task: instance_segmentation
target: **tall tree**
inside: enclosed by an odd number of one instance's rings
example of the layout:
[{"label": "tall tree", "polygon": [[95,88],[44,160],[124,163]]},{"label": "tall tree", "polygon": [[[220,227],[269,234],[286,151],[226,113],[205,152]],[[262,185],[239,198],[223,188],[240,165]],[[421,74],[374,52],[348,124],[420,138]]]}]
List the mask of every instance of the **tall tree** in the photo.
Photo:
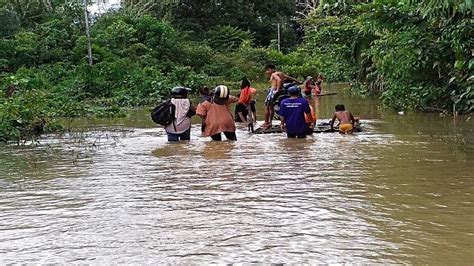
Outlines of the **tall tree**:
[{"label": "tall tree", "polygon": [[254,32],[257,44],[264,45],[268,45],[271,39],[276,39],[276,34],[277,24],[287,25],[290,20],[295,14],[297,8],[295,0],[276,0],[272,1],[262,0],[253,1],[249,0],[203,0],[199,1],[193,0],[153,0],[149,1],[139,0],[122,0],[122,6],[134,12],[149,13],[160,18],[170,21],[173,25],[183,30],[190,32],[192,36],[201,37],[210,29],[216,26],[227,25]]}]

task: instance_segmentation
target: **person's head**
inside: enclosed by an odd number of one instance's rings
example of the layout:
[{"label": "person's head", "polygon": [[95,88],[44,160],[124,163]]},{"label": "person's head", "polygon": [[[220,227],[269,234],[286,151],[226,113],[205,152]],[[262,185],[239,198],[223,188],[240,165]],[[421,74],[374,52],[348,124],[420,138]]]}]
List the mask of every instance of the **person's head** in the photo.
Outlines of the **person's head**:
[{"label": "person's head", "polygon": [[202,96],[203,95],[209,96],[211,94],[210,89],[206,86],[205,86],[203,87],[199,90],[199,92]]},{"label": "person's head", "polygon": [[266,74],[269,75],[270,75],[275,72],[276,72],[276,66],[272,64],[267,64],[269,65],[266,65],[264,69]]},{"label": "person's head", "polygon": [[218,85],[214,90],[214,102],[217,104],[222,105],[226,104],[229,98],[230,94],[230,92],[227,86],[223,85]]},{"label": "person's head", "polygon": [[247,87],[250,87],[250,82],[247,78],[247,77],[244,76],[241,81],[241,84],[240,89],[243,89]]},{"label": "person's head", "polygon": [[174,87],[171,91],[171,97],[174,98],[187,98],[188,96],[188,92],[192,90],[191,89],[184,87],[176,86],[178,87]]},{"label": "person's head", "polygon": [[301,96],[301,89],[299,88],[300,87],[295,85],[288,88],[288,93],[289,95],[294,97]]},{"label": "person's head", "polygon": [[345,106],[343,104],[339,104],[335,106],[335,110],[338,111],[345,111]]}]

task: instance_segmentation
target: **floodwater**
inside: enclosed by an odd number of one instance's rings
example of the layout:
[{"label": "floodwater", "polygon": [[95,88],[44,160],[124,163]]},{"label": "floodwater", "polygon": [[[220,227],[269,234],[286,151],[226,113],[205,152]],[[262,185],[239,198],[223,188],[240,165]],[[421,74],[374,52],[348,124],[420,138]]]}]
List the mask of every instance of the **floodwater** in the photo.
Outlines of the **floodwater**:
[{"label": "floodwater", "polygon": [[193,126],[192,142],[169,145],[162,129],[152,125],[146,113],[137,111],[127,119],[115,120],[76,121],[70,134],[44,136],[34,145],[0,146],[0,263],[85,263],[89,264],[216,263],[357,263],[450,264],[472,265],[474,261],[474,122],[467,117],[441,117],[437,114],[407,114],[403,116],[379,110],[377,101],[341,92],[343,86],[325,86],[328,91],[340,91],[338,95],[322,97],[317,109],[320,119],[329,118],[336,103],[343,103],[364,122],[364,132],[351,136],[328,133],[316,134],[305,140],[291,140],[280,134],[250,135],[243,127],[237,131],[239,141],[217,143],[200,136],[199,125]]}]

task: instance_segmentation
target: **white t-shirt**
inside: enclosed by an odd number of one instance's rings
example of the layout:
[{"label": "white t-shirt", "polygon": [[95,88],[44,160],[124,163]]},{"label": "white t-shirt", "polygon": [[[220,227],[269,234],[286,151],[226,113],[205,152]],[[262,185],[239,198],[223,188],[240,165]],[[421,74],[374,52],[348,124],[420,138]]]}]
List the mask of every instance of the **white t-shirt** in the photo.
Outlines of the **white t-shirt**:
[{"label": "white t-shirt", "polygon": [[186,98],[182,99],[181,98],[177,99],[173,98],[172,100],[171,98],[171,103],[172,103],[176,106],[175,117],[174,122],[169,125],[165,126],[165,128],[166,132],[176,134],[180,134],[184,132],[190,128],[191,126],[191,120],[190,118],[186,116],[191,106],[190,100]]}]

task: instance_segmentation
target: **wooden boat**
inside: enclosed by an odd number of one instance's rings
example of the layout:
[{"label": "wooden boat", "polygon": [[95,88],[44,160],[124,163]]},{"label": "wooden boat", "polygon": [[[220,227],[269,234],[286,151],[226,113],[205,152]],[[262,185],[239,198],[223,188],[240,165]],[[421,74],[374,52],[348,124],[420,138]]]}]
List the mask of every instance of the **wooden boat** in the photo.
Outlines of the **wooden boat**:
[{"label": "wooden boat", "polygon": [[[333,130],[331,130],[331,128],[328,122],[322,122],[317,125],[313,130],[314,133],[329,133],[338,132],[338,126],[335,126]],[[274,125],[270,128],[265,130],[261,127],[256,129],[253,133],[256,134],[268,134],[277,133],[281,133],[285,132],[281,129],[280,125]],[[362,132],[362,128],[360,123],[356,123],[354,128],[354,132]]]}]

